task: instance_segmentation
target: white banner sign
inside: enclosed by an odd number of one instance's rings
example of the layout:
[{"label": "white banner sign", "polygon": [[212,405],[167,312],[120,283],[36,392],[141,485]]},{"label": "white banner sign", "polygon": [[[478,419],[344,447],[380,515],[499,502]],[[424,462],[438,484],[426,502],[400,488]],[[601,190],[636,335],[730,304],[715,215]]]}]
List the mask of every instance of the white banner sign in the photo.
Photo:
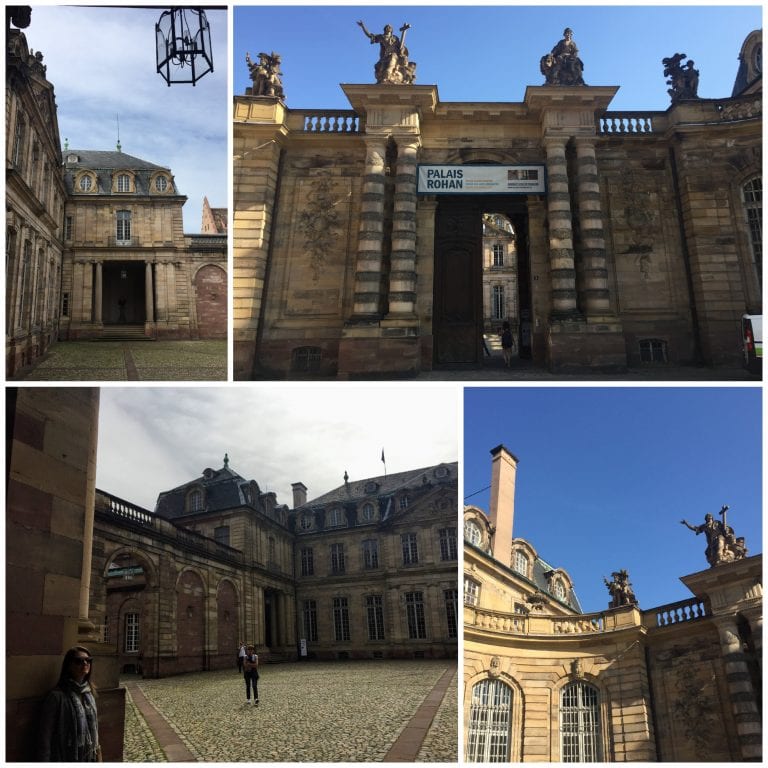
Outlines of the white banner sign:
[{"label": "white banner sign", "polygon": [[544,165],[419,165],[417,192],[421,194],[543,194],[546,190]]}]

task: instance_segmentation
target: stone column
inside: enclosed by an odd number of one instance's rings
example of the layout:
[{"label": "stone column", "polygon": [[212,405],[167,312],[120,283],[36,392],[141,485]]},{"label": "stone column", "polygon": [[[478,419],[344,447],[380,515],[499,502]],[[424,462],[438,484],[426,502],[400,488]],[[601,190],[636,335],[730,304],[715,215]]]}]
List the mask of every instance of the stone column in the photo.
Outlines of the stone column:
[{"label": "stone column", "polygon": [[392,234],[391,267],[389,289],[389,314],[414,316],[416,304],[416,248],[417,154],[420,143],[418,139],[406,139],[398,141],[398,153]]},{"label": "stone column", "polygon": [[585,313],[589,316],[610,314],[610,300],[608,286],[608,275],[606,262],[605,239],[602,214],[600,188],[594,142],[593,138],[579,138],[575,139],[577,158],[577,189],[580,224],[581,254],[584,302]]},{"label": "stone column", "polygon": [[75,260],[73,267],[72,292],[70,313],[73,321],[82,322],[86,319],[83,304],[84,265],[85,260]]},{"label": "stone column", "polygon": [[549,191],[548,197],[549,239],[549,252],[552,281],[552,307],[554,317],[577,317],[576,289],[571,210],[565,150],[567,139],[557,138],[549,138],[544,141],[546,157]]},{"label": "stone column", "polygon": [[175,313],[177,308],[175,275],[176,265],[173,261],[167,263],[166,268],[167,294],[167,306],[169,318]]},{"label": "stone column", "polygon": [[756,698],[736,625],[732,617],[714,618],[720,639],[730,699],[740,745],[742,759],[746,761],[759,761],[761,757],[761,718],[757,708]]},{"label": "stone column", "polygon": [[102,261],[95,261],[95,268],[94,305],[94,322],[98,323],[102,323],[102,310],[103,278]]},{"label": "stone column", "polygon": [[145,264],[145,294],[146,316],[146,322],[154,322],[153,286],[152,265],[152,261],[147,261]]},{"label": "stone column", "polygon": [[365,173],[363,185],[354,295],[353,316],[361,317],[378,315],[381,310],[381,273],[382,265],[386,142],[380,138],[366,138],[367,149]]},{"label": "stone column", "polygon": [[741,610],[742,615],[748,620],[752,634],[755,656],[762,674],[762,608],[757,608],[753,609]]},{"label": "stone column", "polygon": [[89,617],[91,569],[92,561],[96,487],[96,466],[98,435],[98,419],[100,399],[99,391],[97,389],[87,403],[89,411],[87,423],[90,428],[89,441],[84,458],[85,479],[84,498],[84,521],[79,601],[79,618],[78,633],[80,641],[98,640],[98,632]]}]

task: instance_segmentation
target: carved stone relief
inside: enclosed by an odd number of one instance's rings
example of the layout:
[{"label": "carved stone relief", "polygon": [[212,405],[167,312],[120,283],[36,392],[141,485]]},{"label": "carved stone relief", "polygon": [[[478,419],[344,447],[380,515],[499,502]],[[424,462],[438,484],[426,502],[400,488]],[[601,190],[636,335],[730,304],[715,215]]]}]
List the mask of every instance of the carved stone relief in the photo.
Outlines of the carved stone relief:
[{"label": "carved stone relief", "polygon": [[336,207],[341,201],[332,194],[330,183],[328,179],[321,179],[314,184],[312,191],[308,192],[306,208],[300,212],[297,218],[297,224],[298,232],[304,237],[304,247],[310,255],[310,263],[315,283],[319,280],[324,266],[326,254],[338,240],[339,232],[339,215]]}]

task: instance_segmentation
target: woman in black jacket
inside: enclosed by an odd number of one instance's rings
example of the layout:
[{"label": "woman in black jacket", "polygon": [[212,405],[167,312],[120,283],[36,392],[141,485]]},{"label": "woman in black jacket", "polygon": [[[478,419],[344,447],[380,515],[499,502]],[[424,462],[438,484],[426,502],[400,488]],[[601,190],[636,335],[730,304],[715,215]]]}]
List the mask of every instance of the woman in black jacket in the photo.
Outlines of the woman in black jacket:
[{"label": "woman in black jacket", "polygon": [[47,762],[92,762],[101,760],[98,732],[98,716],[95,698],[96,690],[90,680],[93,660],[88,650],[81,646],[75,646],[67,651],[63,660],[60,676],[56,687],[48,694],[43,703],[39,746],[40,750],[39,760]]}]

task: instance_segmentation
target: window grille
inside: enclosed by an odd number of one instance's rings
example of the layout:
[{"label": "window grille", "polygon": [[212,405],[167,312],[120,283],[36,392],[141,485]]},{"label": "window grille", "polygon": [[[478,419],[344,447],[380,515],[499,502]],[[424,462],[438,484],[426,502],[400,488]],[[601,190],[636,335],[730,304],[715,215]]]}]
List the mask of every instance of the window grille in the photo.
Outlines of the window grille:
[{"label": "window grille", "polygon": [[473,685],[467,739],[466,758],[467,762],[506,762],[510,760],[511,731],[512,689],[500,680],[485,680]]},{"label": "window grille", "polygon": [[667,362],[667,346],[666,342],[660,339],[643,339],[639,341],[640,356],[641,362],[648,363],[663,363]]},{"label": "window grille", "polygon": [[125,616],[125,626],[124,649],[126,653],[135,653],[139,652],[140,634],[139,613],[127,613]]},{"label": "window grille", "polygon": [[383,599],[381,595],[371,595],[366,597],[366,609],[369,640],[385,640],[384,628]]},{"label": "window grille", "polygon": [[117,191],[123,193],[130,192],[131,189],[130,178],[127,174],[120,174],[117,178]]},{"label": "window grille", "polygon": [[597,688],[586,683],[577,681],[566,685],[561,692],[560,721],[561,743],[561,761],[566,762],[596,762],[601,760],[599,745],[600,728],[599,723],[599,698]]},{"label": "window grille", "polygon": [[749,230],[751,248],[759,279],[762,280],[762,178],[758,176],[752,179],[743,186],[742,190],[746,216]]},{"label": "window grille", "polygon": [[350,634],[348,602],[346,597],[338,597],[333,599],[334,637],[336,642],[348,642],[350,639]]},{"label": "window grille", "polygon": [[444,561],[456,560],[458,556],[457,549],[457,534],[455,526],[447,528],[440,529],[439,533],[441,560]]},{"label": "window grille", "polygon": [[321,348],[317,347],[299,347],[292,350],[292,362],[291,367],[293,372],[311,372],[319,370],[322,356]]},{"label": "window grille", "polygon": [[406,604],[406,610],[409,639],[426,639],[427,635],[426,631],[425,614],[423,598],[423,592],[407,592],[405,596]]}]

